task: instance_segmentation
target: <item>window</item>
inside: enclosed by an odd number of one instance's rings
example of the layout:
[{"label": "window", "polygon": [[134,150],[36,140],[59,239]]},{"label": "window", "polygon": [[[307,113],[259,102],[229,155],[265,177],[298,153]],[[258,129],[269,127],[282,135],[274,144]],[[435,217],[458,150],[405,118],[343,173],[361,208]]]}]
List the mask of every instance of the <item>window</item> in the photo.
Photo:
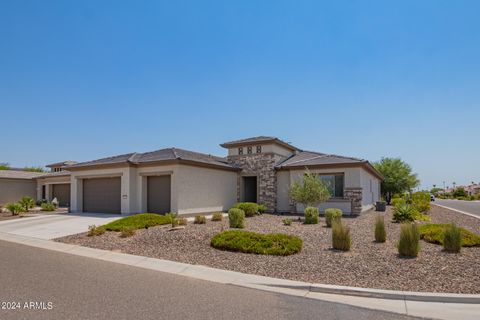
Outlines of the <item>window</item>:
[{"label": "window", "polygon": [[253,147],[249,146],[247,148],[247,154],[252,154],[252,148]]},{"label": "window", "polygon": [[256,149],[256,153],[261,153],[262,149],[262,147],[261,146],[257,146]]},{"label": "window", "polygon": [[343,198],[344,188],[344,174],[332,174],[330,175],[319,175],[318,177],[321,181],[325,183],[331,195],[331,197],[336,198]]},{"label": "window", "polygon": [[239,147],[241,148],[238,148],[238,153],[239,155],[243,155],[243,147]]}]

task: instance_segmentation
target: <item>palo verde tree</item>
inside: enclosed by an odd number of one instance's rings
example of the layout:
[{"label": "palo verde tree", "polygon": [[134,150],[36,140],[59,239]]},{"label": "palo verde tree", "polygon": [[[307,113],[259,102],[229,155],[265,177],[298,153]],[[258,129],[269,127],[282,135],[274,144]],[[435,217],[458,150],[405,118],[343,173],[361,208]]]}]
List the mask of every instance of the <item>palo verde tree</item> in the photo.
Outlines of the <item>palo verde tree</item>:
[{"label": "palo verde tree", "polygon": [[376,169],[384,176],[384,180],[381,184],[381,189],[382,195],[389,204],[393,194],[400,193],[409,192],[419,184],[419,181],[416,174],[412,172],[411,166],[403,161],[399,158],[382,158],[381,160],[373,164]]},{"label": "palo verde tree", "polygon": [[290,189],[290,195],[293,200],[297,203],[303,204],[306,207],[315,206],[322,202],[327,201],[330,197],[330,193],[326,185],[322,181],[317,178],[317,175],[312,173],[307,170],[304,174],[303,181],[301,182],[294,182]]}]

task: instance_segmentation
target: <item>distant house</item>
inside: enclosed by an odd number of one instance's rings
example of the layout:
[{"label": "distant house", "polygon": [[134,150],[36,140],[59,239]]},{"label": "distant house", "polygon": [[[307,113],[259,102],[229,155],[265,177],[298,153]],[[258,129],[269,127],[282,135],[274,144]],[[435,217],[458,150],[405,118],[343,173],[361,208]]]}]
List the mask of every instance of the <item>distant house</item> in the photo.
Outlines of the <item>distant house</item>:
[{"label": "distant house", "polygon": [[19,200],[24,196],[30,196],[35,199],[37,196],[37,185],[36,178],[44,173],[33,172],[29,172],[19,169],[9,169],[7,170],[0,170],[0,207],[10,202],[15,202]]},{"label": "distant house", "polygon": [[62,205],[69,206],[72,212],[116,213],[125,215],[143,212],[164,213],[172,211],[181,214],[207,213],[227,210],[237,202],[242,201],[258,202],[267,206],[269,212],[303,212],[303,207],[291,201],[288,190],[295,181],[302,182],[306,168],[327,184],[332,198],[318,207],[322,211],[329,207],[340,208],[347,214],[358,214],[371,208],[380,198],[380,183],[383,177],[368,161],[356,158],[303,150],[274,137],[259,136],[220,144],[229,152],[225,158],[177,148],[169,148],[143,153],[130,153],[81,163],[63,162],[49,165],[52,172],[37,177],[37,198],[50,200],[56,197]]}]

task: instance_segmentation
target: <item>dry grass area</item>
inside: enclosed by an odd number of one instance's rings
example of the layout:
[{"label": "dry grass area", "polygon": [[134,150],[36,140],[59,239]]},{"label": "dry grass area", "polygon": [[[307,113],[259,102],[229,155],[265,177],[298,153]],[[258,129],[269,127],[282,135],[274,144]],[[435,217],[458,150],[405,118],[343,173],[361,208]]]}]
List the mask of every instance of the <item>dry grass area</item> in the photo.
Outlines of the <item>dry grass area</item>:
[{"label": "dry grass area", "polygon": [[[246,219],[246,230],[264,233],[277,232],[296,235],[303,239],[304,243],[303,249],[300,253],[289,256],[270,256],[219,251],[210,246],[210,239],[220,231],[228,229],[228,222],[208,222],[202,225],[188,224],[184,230],[169,231],[168,225],[138,230],[132,238],[121,238],[117,232],[108,232],[98,237],[87,237],[85,233],[57,239],[58,241],[109,250],[120,250],[121,252],[208,266],[218,268],[273,277],[319,283],[398,290],[462,293],[480,293],[480,247],[463,248],[460,254],[444,253],[441,246],[421,241],[421,250],[417,259],[405,259],[398,256],[396,245],[399,235],[400,224],[391,223],[391,207],[385,214],[387,239],[385,243],[374,243],[374,221],[377,213],[371,210],[355,218],[343,218],[344,222],[351,227],[352,247],[350,252],[339,252],[331,249],[331,229],[325,227],[325,219],[321,217],[318,225],[305,225],[298,221],[298,217],[291,217],[294,221],[291,226],[284,226],[282,221],[286,216],[264,215]],[[455,221],[458,225],[480,234],[480,220],[445,209],[433,206],[430,213],[433,223],[447,223]]]}]

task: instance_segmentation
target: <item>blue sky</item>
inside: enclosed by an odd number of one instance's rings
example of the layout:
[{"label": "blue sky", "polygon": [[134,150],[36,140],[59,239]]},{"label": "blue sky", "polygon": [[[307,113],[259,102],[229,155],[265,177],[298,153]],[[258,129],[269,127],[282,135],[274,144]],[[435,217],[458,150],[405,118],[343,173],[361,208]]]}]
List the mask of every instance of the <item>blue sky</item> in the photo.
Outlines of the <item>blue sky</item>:
[{"label": "blue sky", "polygon": [[0,100],[2,131],[0,162],[7,162],[14,166],[41,165],[67,159],[82,161],[123,153],[149,151],[172,146],[220,155],[226,154],[218,144],[229,140],[258,135],[275,135],[304,149],[360,157],[375,161],[384,156],[400,157],[412,165],[425,186],[480,181],[479,121],[480,117],[480,1],[429,1],[103,1],[0,1]]}]

